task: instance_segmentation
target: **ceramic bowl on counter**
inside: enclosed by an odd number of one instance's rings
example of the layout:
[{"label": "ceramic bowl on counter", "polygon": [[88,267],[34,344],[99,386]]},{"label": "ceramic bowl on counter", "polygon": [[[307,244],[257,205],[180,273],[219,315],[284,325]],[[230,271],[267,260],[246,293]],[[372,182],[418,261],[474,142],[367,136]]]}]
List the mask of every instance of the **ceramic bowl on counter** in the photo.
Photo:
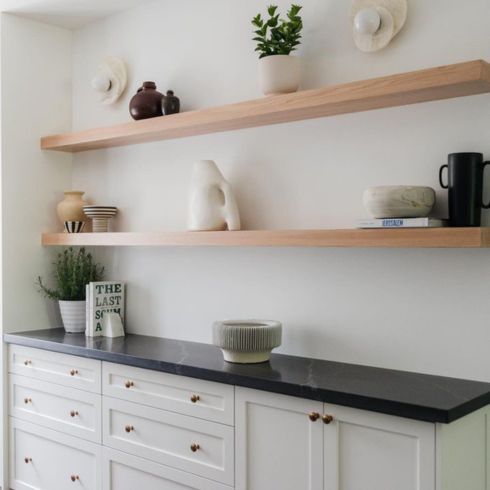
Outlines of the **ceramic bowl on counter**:
[{"label": "ceramic bowl on counter", "polygon": [[107,232],[109,219],[113,218],[117,213],[117,207],[111,206],[84,206],[83,209],[86,216],[92,220],[92,232]]},{"label": "ceramic bowl on counter", "polygon": [[436,197],[435,190],[430,187],[416,186],[375,186],[365,190],[363,196],[363,202],[366,209],[373,218],[410,218],[427,217],[433,208],[435,203]]},{"label": "ceramic bowl on counter", "polygon": [[268,320],[229,320],[215,322],[213,326],[213,344],[221,348],[225,361],[244,364],[265,362],[269,360],[272,349],[280,345],[282,336],[282,326],[280,322]]}]

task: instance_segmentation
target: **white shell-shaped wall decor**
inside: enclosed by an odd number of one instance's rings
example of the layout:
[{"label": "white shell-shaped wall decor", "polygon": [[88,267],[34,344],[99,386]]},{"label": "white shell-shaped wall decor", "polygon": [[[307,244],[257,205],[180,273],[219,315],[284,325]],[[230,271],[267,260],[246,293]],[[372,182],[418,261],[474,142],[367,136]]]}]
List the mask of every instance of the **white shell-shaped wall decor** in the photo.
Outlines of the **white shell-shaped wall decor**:
[{"label": "white shell-shaped wall decor", "polygon": [[107,57],[100,66],[96,76],[92,80],[92,88],[101,94],[101,102],[107,105],[112,104],[118,100],[126,88],[127,82],[127,70],[124,61],[116,57]]},{"label": "white shell-shaped wall decor", "polygon": [[407,16],[407,0],[354,0],[351,11],[351,21],[353,32],[353,37],[356,45],[362,52],[370,52],[377,51],[387,46],[401,29],[405,23]]},{"label": "white shell-shaped wall decor", "polygon": [[235,198],[230,185],[224,178],[213,160],[203,160],[195,162],[193,170],[190,185],[188,217],[188,230],[199,231],[240,230],[240,220],[238,208]]}]

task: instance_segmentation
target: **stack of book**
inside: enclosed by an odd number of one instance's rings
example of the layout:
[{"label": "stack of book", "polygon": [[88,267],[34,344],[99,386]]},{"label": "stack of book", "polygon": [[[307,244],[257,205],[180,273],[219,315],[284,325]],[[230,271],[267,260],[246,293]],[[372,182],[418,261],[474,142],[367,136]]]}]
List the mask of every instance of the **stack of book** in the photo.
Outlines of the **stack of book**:
[{"label": "stack of book", "polygon": [[109,313],[115,313],[119,314],[123,323],[125,318],[125,283],[117,281],[103,281],[99,282],[91,282],[86,287],[86,335],[91,337],[100,336],[104,336],[106,327],[105,316]]},{"label": "stack of book", "polygon": [[438,219],[436,218],[425,217],[423,218],[394,218],[372,219],[360,220],[357,227],[360,228],[432,228],[449,226],[447,220]]}]

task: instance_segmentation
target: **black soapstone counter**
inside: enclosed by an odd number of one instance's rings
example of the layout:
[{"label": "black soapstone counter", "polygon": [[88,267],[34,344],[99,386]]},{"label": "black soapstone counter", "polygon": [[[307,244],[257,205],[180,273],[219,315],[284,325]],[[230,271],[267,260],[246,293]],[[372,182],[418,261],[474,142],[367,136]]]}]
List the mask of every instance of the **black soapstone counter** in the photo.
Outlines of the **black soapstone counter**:
[{"label": "black soapstone counter", "polygon": [[490,383],[480,382],[321,360],[278,354],[273,354],[270,363],[248,365],[231,364],[224,361],[220,348],[207,344],[130,334],[123,338],[111,339],[102,337],[88,338],[81,334],[68,334],[62,329],[50,329],[3,335],[5,342],[62,353],[224,383],[362,409],[424,421],[448,423],[490,404]]}]

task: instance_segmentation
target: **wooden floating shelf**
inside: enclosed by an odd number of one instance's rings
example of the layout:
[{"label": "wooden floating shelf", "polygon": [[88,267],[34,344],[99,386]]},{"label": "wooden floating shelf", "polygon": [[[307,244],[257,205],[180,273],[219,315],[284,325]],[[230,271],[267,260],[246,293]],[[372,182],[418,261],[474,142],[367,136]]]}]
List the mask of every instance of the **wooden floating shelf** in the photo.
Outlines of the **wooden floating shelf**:
[{"label": "wooden floating shelf", "polygon": [[47,246],[149,246],[172,247],[188,246],[237,247],[327,247],[350,248],[483,248],[490,247],[490,228],[434,228],[430,229],[374,229],[366,230],[350,229],[328,230],[264,230],[256,231],[184,232],[94,233],[69,234],[65,233],[48,233],[42,235],[42,245]]},{"label": "wooden floating shelf", "polygon": [[59,135],[47,136],[41,139],[41,149],[76,152],[212,133],[337,115],[485,93],[490,92],[490,64],[481,60],[467,62],[359,81],[289,94],[267,97],[224,106],[183,113]]}]

